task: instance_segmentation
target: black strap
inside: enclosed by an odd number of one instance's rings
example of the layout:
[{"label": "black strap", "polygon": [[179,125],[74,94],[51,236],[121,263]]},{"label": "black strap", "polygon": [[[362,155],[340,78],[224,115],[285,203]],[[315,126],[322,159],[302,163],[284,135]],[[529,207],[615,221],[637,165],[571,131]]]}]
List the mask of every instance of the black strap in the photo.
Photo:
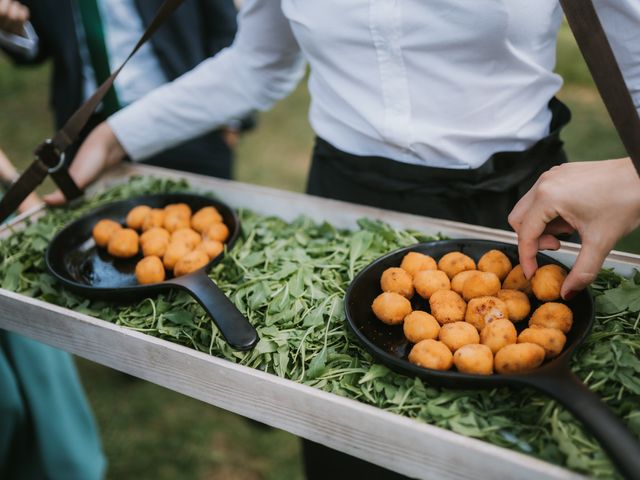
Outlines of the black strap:
[{"label": "black strap", "polygon": [[560,0],[564,11],[575,38],[615,127],[639,175],[640,175],[640,118],[633,102],[632,98],[594,6],[592,0]]},{"label": "black strap", "polygon": [[49,174],[68,200],[72,200],[81,196],[83,192],[75,183],[68,173],[69,162],[65,162],[64,153],[77,139],[93,113],[105,96],[121,71],[132,57],[174,11],[182,4],[184,0],[165,0],[146,30],[132,51],[120,67],[116,70],[101,84],[90,98],[82,105],[76,111],[52,139],[45,140],[35,151],[35,159],[20,177],[9,189],[0,201],[0,223],[4,222],[19,206],[25,198],[39,186]]}]

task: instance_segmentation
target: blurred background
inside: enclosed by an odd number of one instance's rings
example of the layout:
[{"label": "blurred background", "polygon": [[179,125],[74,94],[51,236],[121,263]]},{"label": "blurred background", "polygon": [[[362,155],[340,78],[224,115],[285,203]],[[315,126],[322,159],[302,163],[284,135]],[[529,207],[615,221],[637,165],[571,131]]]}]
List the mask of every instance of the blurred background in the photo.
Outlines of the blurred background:
[{"label": "blurred background", "polygon": [[[285,432],[263,428],[242,418],[143,381],[132,379],[112,370],[78,359],[79,369],[99,424],[109,462],[108,479],[192,479],[213,480],[302,479],[298,440]],[[313,138],[306,114],[309,98],[304,81],[293,94],[269,112],[260,115],[259,128],[242,139],[237,154],[235,178],[240,181],[303,192]],[[560,33],[558,52],[558,72],[565,78],[565,85],[559,96],[572,110],[574,118],[563,134],[570,160],[578,161],[604,159],[626,156],[568,28],[565,24]],[[33,148],[52,133],[52,118],[47,108],[49,67],[18,70],[0,56],[0,146],[20,169],[31,161]],[[640,230],[619,242],[618,249],[640,253]]]}]

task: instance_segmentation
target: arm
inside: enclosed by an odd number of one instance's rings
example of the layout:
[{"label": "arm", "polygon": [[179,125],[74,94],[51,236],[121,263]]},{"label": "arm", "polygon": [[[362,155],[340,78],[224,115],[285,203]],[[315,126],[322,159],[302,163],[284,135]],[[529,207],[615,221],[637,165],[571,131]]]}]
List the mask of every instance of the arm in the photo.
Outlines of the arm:
[{"label": "arm", "polygon": [[[157,89],[147,96],[115,114],[91,133],[78,152],[70,169],[71,176],[82,189],[105,169],[120,162],[127,154],[134,160],[139,160],[220,127],[232,118],[240,118],[257,109],[264,110],[293,90],[304,74],[304,59],[278,1],[268,0],[245,0],[239,19],[239,30],[233,45],[173,82]],[[46,198],[47,202],[57,205],[65,201],[59,190]]]},{"label": "arm", "polygon": [[582,243],[575,265],[562,286],[562,298],[569,299],[578,291],[589,285],[596,277],[606,257],[620,238],[640,226],[640,178],[629,158],[614,160],[570,163],[554,168],[542,175],[536,184],[515,206],[509,217],[509,222],[518,235],[520,261],[526,277],[530,279],[537,267],[535,258],[538,250],[559,248],[560,244],[555,235],[575,231],[579,233]]},{"label": "arm", "polygon": [[280,3],[269,0],[248,0],[240,14],[238,35],[232,46],[209,59],[177,80],[158,89],[138,102],[119,112],[109,119],[108,124],[130,157],[135,160],[146,158],[158,152],[215,129],[234,118],[241,118],[254,110],[265,110],[289,93],[298,83],[304,72],[304,63],[300,50],[280,7]]}]

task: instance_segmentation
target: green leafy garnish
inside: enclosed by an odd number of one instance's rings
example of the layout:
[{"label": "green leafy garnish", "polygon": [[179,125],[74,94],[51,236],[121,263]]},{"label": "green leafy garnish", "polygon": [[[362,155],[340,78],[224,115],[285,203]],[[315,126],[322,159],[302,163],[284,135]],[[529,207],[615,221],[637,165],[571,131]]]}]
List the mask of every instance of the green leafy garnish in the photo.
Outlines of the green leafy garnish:
[{"label": "green leafy garnish", "polygon": [[[418,232],[395,229],[381,222],[363,218],[355,231],[338,230],[326,223],[320,225],[304,217],[292,222],[240,210],[243,233],[237,244],[210,273],[211,277],[257,329],[261,340],[250,353],[230,350],[211,320],[190,296],[176,291],[128,304],[91,301],[63,290],[45,270],[44,254],[48,242],[64,225],[104,203],[140,195],[188,190],[185,183],[136,176],[125,184],[112,188],[77,206],[52,211],[0,243],[0,277],[3,287],[270,373],[507,448],[511,448],[596,477],[609,478],[618,475],[599,445],[565,409],[543,394],[527,389],[500,388],[488,391],[451,390],[434,387],[418,379],[400,375],[376,363],[349,332],[345,324],[343,300],[347,286],[356,274],[373,260],[397,248],[438,238]],[[640,274],[633,281],[604,270],[592,287],[599,308],[593,331],[573,358],[572,368],[636,434],[640,437]]]}]

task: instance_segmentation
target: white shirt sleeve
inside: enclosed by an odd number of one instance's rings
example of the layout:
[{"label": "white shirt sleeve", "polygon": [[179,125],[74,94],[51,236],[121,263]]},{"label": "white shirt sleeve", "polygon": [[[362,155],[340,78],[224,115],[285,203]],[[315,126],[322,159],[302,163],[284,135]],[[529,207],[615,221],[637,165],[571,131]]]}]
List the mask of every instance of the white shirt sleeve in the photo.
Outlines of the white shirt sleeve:
[{"label": "white shirt sleeve", "polygon": [[238,32],[233,45],[198,66],[175,81],[160,88],[112,116],[107,122],[126,151],[133,160],[140,160],[219,127],[230,119],[241,117],[257,109],[263,110],[268,108],[293,90],[304,74],[305,63],[298,45],[291,31],[290,26],[281,9],[281,2],[273,0],[246,0],[240,13],[238,24]]},{"label": "white shirt sleeve", "polygon": [[640,2],[636,0],[596,0],[594,4],[620,67],[636,107],[640,113]]},{"label": "white shirt sleeve", "polygon": [[30,22],[27,22],[24,26],[24,35],[16,35],[0,30],[0,47],[4,47],[6,49],[24,56],[27,60],[31,60],[37,56],[39,47],[39,39]]}]

